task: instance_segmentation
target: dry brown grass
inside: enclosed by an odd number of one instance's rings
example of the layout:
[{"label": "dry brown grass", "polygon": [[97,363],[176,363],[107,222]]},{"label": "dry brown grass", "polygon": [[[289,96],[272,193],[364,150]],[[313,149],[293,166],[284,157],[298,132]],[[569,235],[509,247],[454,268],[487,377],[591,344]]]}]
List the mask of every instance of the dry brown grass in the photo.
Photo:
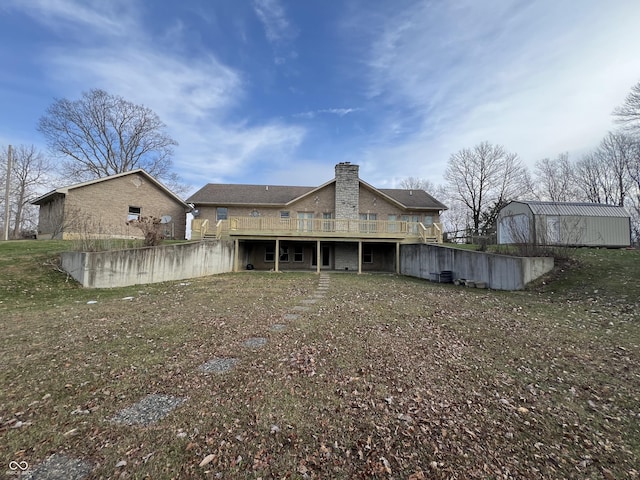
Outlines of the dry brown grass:
[{"label": "dry brown grass", "polygon": [[[2,312],[0,350],[0,450],[4,466],[16,459],[36,465],[55,452],[93,462],[92,478],[620,478],[637,478],[640,461],[640,339],[637,292],[630,291],[626,301],[608,303],[591,292],[590,298],[549,291],[548,285],[531,292],[510,293],[458,288],[389,275],[332,274],[328,293],[296,320],[283,321],[283,315],[317,291],[318,278],[315,274],[244,273],[112,291],[94,304],[86,304],[87,291],[72,291],[54,308],[9,308]],[[108,419],[152,392],[185,397],[189,400],[159,422],[146,427],[115,425]],[[213,357],[232,357],[240,360],[230,372],[206,375],[197,368]],[[262,349],[246,348],[242,342],[256,335],[270,340]],[[286,323],[285,331],[271,331],[272,324]]]}]

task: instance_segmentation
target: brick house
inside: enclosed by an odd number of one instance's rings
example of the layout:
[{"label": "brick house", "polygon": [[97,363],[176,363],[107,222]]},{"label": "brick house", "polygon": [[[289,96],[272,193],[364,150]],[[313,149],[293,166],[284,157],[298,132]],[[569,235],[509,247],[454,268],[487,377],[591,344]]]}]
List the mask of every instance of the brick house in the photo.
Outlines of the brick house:
[{"label": "brick house", "polygon": [[134,226],[127,225],[127,221],[142,216],[165,217],[164,230],[166,238],[185,239],[186,216],[189,206],[175,194],[142,169],[138,169],[56,189],[34,200],[31,204],[40,205],[37,238],[42,239],[72,239],[84,236],[118,238],[143,238],[142,231]]},{"label": "brick house", "polygon": [[404,243],[442,243],[440,215],[447,207],[423,190],[378,189],[359,179],[359,165],[344,162],[335,165],[335,178],[317,187],[219,184],[208,184],[186,200],[194,206],[194,218],[191,225],[192,239],[207,238],[228,238],[235,242],[235,269],[252,268],[263,270],[317,270],[378,271],[399,272],[400,245]]}]

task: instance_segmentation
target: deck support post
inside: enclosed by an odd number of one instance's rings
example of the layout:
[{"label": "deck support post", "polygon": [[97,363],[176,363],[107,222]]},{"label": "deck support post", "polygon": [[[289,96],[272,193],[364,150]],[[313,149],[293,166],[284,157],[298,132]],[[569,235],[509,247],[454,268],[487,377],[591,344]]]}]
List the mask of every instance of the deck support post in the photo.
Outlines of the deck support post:
[{"label": "deck support post", "polygon": [[360,239],[358,242],[358,274],[361,274],[362,272],[362,257],[363,249],[362,242]]},{"label": "deck support post", "polygon": [[400,274],[400,242],[396,242],[396,254],[395,256],[396,264],[395,266],[396,274]]},{"label": "deck support post", "polygon": [[317,240],[316,250],[316,261],[317,273],[320,274],[321,268],[321,244],[320,240]]},{"label": "deck support post", "polygon": [[237,237],[234,241],[234,260],[233,271],[238,273],[239,269],[239,240]]},{"label": "deck support post", "polygon": [[280,255],[279,251],[280,247],[280,242],[279,238],[276,238],[275,243],[275,256],[274,261],[275,259],[275,272],[279,272],[279,259]]}]

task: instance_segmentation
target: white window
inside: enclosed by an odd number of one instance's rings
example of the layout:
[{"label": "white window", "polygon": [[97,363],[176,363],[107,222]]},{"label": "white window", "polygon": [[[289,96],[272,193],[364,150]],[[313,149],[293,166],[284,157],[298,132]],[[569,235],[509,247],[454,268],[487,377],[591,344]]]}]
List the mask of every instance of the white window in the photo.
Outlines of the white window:
[{"label": "white window", "polygon": [[398,231],[397,219],[397,215],[395,214],[389,214],[388,217],[388,232],[390,233],[394,233]]},{"label": "white window", "polygon": [[130,207],[129,205],[127,221],[135,220],[139,220],[139,219],[141,215],[141,207],[131,206]]},{"label": "white window", "polygon": [[298,212],[298,231],[305,231],[309,232],[312,231],[313,223],[313,216],[315,215],[311,212]]},{"label": "white window", "polygon": [[375,233],[377,230],[377,226],[376,222],[377,218],[377,213],[360,213],[360,232],[367,233]]}]

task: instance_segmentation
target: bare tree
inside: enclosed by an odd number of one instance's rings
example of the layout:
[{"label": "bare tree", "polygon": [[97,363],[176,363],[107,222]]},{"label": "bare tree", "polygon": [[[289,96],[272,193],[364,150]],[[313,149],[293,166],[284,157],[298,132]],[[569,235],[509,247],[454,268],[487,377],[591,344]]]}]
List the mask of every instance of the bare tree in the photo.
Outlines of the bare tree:
[{"label": "bare tree", "polygon": [[624,207],[625,199],[631,187],[631,180],[629,176],[629,165],[634,157],[636,149],[636,143],[631,135],[620,132],[609,132],[601,142],[595,153],[599,159],[601,166],[601,171],[605,174],[601,176],[601,187],[604,193],[606,203],[615,204]]},{"label": "bare tree", "polygon": [[640,81],[632,87],[630,92],[621,106],[617,107],[613,112],[616,122],[621,124],[630,129],[640,133]]},{"label": "bare tree", "polygon": [[[30,203],[50,181],[48,175],[51,170],[51,162],[34,145],[19,145],[13,149],[13,162],[10,179],[11,184],[10,193],[11,214],[13,227],[11,237],[20,239],[22,231],[34,229],[37,221],[37,208],[32,208]],[[4,147],[1,152],[2,162],[6,169],[8,150]]]},{"label": "bare tree", "polygon": [[535,189],[537,198],[541,200],[556,202],[567,202],[575,199],[574,168],[569,159],[569,156],[566,152],[561,154],[554,160],[546,158],[536,162],[535,167]]},{"label": "bare tree", "polygon": [[429,193],[434,193],[436,186],[429,180],[425,179],[411,176],[404,179],[400,182],[400,188],[407,190],[423,190]]},{"label": "bare tree", "polygon": [[119,96],[112,95],[100,89],[94,89],[83,93],[80,100],[56,99],[39,121],[38,129],[45,137],[52,152],[62,158],[62,172],[66,177],[75,181],[84,181],[142,168],[157,178],[172,180],[170,170],[172,163],[173,147],[178,143],[167,135],[165,125],[153,111],[143,106],[132,103]]},{"label": "bare tree", "polygon": [[482,142],[474,147],[461,150],[450,157],[444,177],[455,194],[455,198],[463,203],[470,210],[473,233],[479,234],[483,211],[488,211],[497,205],[503,205],[508,201],[516,198],[526,189],[529,182],[527,171],[518,158],[517,154],[506,151],[503,146]]},{"label": "bare tree", "polygon": [[588,153],[575,163],[575,180],[578,193],[582,200],[594,203],[604,203],[600,183],[600,176],[603,175],[602,168],[600,164],[599,159],[594,153]]}]

